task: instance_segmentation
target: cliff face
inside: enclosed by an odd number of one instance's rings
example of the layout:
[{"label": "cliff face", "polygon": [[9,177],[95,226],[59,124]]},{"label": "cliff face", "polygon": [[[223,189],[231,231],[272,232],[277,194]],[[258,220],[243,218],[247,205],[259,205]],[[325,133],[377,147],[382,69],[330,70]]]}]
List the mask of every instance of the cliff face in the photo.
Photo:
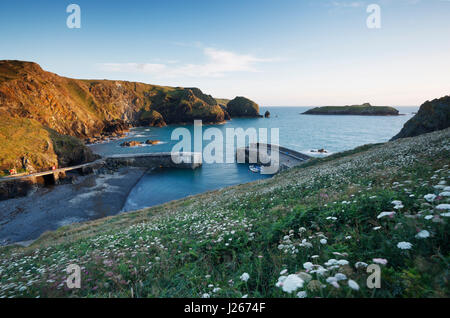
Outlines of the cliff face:
[{"label": "cliff face", "polygon": [[[39,170],[56,165],[65,165],[77,161],[85,162],[91,159],[92,155],[82,143],[77,144],[73,138],[70,143],[74,148],[70,150],[71,155],[66,154],[66,146],[58,153],[48,145],[53,144],[56,134],[63,136],[73,136],[84,139],[106,133],[110,134],[124,131],[130,126],[163,126],[167,124],[191,122],[195,119],[201,119],[206,122],[217,123],[228,119],[228,114],[221,108],[213,97],[205,94],[196,88],[166,87],[134,82],[102,80],[80,80],[63,77],[43,70],[38,64],[30,62],[3,60],[0,64],[0,120],[2,124],[0,135],[3,149],[15,149],[12,153],[0,149],[0,171],[20,167],[20,158],[28,156],[34,167]],[[42,150],[33,143],[33,134],[40,137],[38,145],[42,144]],[[24,128],[20,133],[15,132],[17,124]],[[24,145],[16,149],[16,145]]]},{"label": "cliff face", "polygon": [[244,97],[236,97],[236,98],[228,102],[226,107],[228,112],[231,117],[260,117],[258,104]]},{"label": "cliff face", "polygon": [[450,127],[450,96],[446,96],[441,98],[426,102],[422,104],[417,114],[407,122],[405,124],[400,133],[393,137],[392,140],[401,138],[412,137],[438,130],[442,130]]},{"label": "cliff face", "polygon": [[318,107],[308,110],[302,114],[317,115],[352,115],[375,116],[392,116],[399,115],[399,111],[393,107],[385,106],[373,106],[369,103],[365,103],[361,105],[341,106],[328,106]]},{"label": "cliff face", "polygon": [[[93,136],[109,128],[111,122],[119,120],[131,125],[154,124],[158,126],[165,124],[190,122],[195,118],[210,122],[220,122],[224,120],[224,113],[213,97],[202,93],[198,88],[179,88],[165,87],[133,82],[101,80],[79,80],[62,77],[55,74],[44,71],[35,63],[16,61],[0,61],[0,115],[5,116],[35,119],[42,124],[62,134],[71,135],[84,138]],[[156,113],[152,113],[155,120],[149,119],[148,113],[153,110],[158,112],[162,118]]]}]

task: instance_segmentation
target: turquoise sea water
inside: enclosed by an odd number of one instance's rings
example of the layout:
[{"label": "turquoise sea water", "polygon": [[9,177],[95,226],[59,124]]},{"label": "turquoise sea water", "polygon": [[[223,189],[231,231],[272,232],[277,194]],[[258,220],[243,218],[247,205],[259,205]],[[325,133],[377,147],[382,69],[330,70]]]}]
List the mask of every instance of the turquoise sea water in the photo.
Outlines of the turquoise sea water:
[{"label": "turquoise sea water", "polygon": [[[419,107],[402,107],[398,109],[404,116],[332,116],[300,115],[311,107],[261,107],[262,114],[269,109],[272,118],[242,119],[234,119],[224,124],[203,126],[203,129],[214,127],[222,131],[225,136],[226,128],[279,128],[279,145],[309,154],[311,150],[323,148],[331,153],[351,149],[364,144],[385,142],[399,132],[405,122],[413,116],[413,112],[417,111]],[[214,163],[210,164],[204,163],[202,167],[196,170],[164,169],[158,169],[148,173],[142,178],[131,192],[122,211],[129,211],[152,206],[196,194],[237,184],[249,182],[270,176],[256,174],[249,171],[248,166],[239,164]],[[171,132],[179,126],[168,126],[163,128],[143,127],[133,129],[125,139],[90,146],[93,151],[102,155],[108,155],[124,153],[138,153],[171,151],[178,140],[171,141]],[[148,139],[162,140],[161,144],[150,146],[127,148],[119,147],[124,140],[136,140],[144,142]],[[234,152],[234,147],[230,145],[224,151]],[[187,125],[183,127],[193,132],[193,125]],[[210,141],[203,141],[205,147]]]}]

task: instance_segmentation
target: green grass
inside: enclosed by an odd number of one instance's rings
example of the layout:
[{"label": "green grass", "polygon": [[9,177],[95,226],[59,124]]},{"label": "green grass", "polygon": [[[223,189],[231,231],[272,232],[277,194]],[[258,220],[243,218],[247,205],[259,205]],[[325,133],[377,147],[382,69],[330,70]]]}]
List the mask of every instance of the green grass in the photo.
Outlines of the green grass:
[{"label": "green grass", "polygon": [[[0,296],[59,297],[200,297],[204,294],[215,297],[296,297],[297,291],[306,291],[308,297],[449,297],[449,220],[436,207],[449,201],[447,196],[428,203],[423,196],[430,193],[439,194],[444,186],[434,186],[450,182],[449,129],[447,132],[417,139],[379,145],[366,146],[284,172],[271,179],[225,189],[173,202],[153,208],[81,224],[71,225],[45,235],[29,248],[6,248],[0,251]],[[381,288],[372,290],[366,287],[367,274],[364,268],[354,268],[357,262],[373,263],[373,258],[385,258],[389,263],[382,265]],[[291,294],[276,286],[283,270],[287,271],[285,275],[303,272],[302,277],[309,281]],[[65,267],[72,263],[82,266],[82,289],[70,290],[65,287]],[[328,270],[323,276],[316,273],[304,274],[307,261]],[[333,287],[326,279],[339,273],[345,274],[347,279],[339,281],[339,288]],[[398,249],[397,244],[404,241],[412,243],[411,250]],[[397,211],[394,217],[377,218],[382,211]],[[349,289],[347,278],[358,283],[360,290]],[[416,238],[417,233],[423,230],[430,232],[429,238]],[[403,207],[395,210],[393,200],[401,200]],[[244,272],[251,276],[246,282],[239,279]],[[340,260],[342,264],[333,268],[331,259]]]}]

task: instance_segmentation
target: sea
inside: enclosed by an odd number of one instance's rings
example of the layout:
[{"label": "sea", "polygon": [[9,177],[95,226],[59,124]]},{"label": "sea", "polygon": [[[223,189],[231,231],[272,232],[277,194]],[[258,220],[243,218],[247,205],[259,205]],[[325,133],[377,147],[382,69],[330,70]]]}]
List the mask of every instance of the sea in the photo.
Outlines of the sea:
[{"label": "sea", "polygon": [[[194,170],[186,169],[169,169],[163,168],[150,171],[144,175],[131,191],[121,212],[131,211],[157,205],[174,200],[205,192],[219,189],[225,187],[271,177],[250,171],[248,164],[226,163],[226,155],[235,151],[237,143],[226,142],[230,128],[246,130],[250,128],[255,128],[260,142],[276,140],[276,135],[271,135],[278,133],[278,145],[313,156],[324,156],[317,153],[317,149],[325,149],[328,155],[334,153],[352,149],[360,145],[386,142],[399,132],[405,123],[418,111],[418,107],[398,107],[402,116],[303,115],[302,113],[313,107],[260,107],[260,114],[270,111],[270,118],[235,118],[222,124],[212,125],[203,125],[200,136],[206,137],[206,132],[210,128],[214,135],[222,134],[223,149],[212,153],[223,159],[213,163],[205,163],[199,168]],[[94,152],[103,156],[118,154],[162,152],[170,152],[180,141],[179,132],[190,133],[192,149],[194,144],[194,125],[170,125],[162,128],[150,127],[143,127],[133,128],[125,138],[89,146]],[[134,147],[123,147],[119,145],[125,141],[134,140],[144,142],[149,139],[161,141],[157,144]],[[216,140],[212,137],[211,140],[203,140],[203,147]]]}]

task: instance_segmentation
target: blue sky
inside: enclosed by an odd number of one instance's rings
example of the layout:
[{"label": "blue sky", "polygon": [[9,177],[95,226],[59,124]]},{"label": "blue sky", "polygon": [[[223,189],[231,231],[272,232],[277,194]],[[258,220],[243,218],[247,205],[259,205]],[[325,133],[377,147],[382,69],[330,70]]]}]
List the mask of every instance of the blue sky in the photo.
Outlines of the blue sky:
[{"label": "blue sky", "polygon": [[[195,86],[214,96],[231,98],[238,95],[248,96],[262,105],[284,106],[305,105],[342,105],[369,102],[378,105],[418,105],[426,100],[450,94],[450,0],[347,0],[227,0],[101,1],[97,0],[11,1],[0,0],[0,59],[17,59],[37,62],[46,70],[68,77],[110,79],[137,81],[155,84],[187,87]],[[68,29],[66,7],[73,2],[81,7],[81,29]],[[368,4],[378,4],[381,9],[381,29],[369,29],[365,23],[369,15],[366,11]]]}]

